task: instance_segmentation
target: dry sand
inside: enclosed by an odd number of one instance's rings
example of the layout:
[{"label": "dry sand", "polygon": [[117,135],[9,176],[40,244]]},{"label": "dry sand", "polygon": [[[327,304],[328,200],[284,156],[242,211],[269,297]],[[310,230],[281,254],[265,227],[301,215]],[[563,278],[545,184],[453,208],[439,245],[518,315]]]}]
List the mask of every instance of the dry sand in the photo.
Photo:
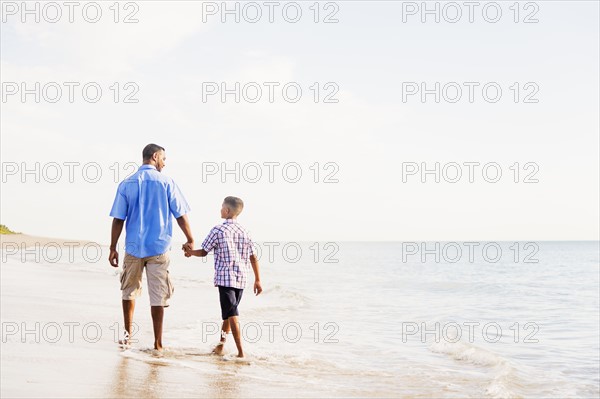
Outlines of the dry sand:
[{"label": "dry sand", "polygon": [[0,241],[2,250],[7,250],[27,248],[38,246],[53,245],[58,245],[62,247],[75,245],[82,246],[91,242],[92,241],[87,241],[71,239],[65,239],[42,237],[23,234],[0,234]]}]

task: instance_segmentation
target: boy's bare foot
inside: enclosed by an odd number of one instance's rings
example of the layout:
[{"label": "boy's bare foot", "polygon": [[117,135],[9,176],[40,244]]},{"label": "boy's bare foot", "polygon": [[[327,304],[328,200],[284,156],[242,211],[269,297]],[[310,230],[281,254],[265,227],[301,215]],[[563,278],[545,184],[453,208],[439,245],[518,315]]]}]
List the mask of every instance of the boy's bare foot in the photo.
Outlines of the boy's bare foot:
[{"label": "boy's bare foot", "polygon": [[223,354],[224,346],[225,342],[220,342],[214,347],[212,352],[217,355],[221,355]]},{"label": "boy's bare foot", "polygon": [[151,352],[152,356],[157,357],[163,357],[164,355],[162,348],[160,349],[153,349]]},{"label": "boy's bare foot", "polygon": [[244,355],[241,351],[239,354],[238,352],[237,358],[244,358]]}]

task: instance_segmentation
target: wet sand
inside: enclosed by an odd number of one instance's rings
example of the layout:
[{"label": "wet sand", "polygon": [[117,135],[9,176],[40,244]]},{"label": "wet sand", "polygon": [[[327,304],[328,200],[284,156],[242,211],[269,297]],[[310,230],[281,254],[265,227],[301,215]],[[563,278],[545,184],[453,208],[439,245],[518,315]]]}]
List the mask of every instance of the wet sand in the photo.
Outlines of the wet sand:
[{"label": "wet sand", "polygon": [[[0,310],[2,326],[0,396],[17,398],[134,397],[155,398],[174,397],[319,397],[324,393],[321,383],[306,384],[306,378],[315,372],[315,365],[305,368],[309,375],[298,373],[297,366],[284,361],[250,356],[249,361],[237,362],[232,360],[234,348],[231,341],[225,357],[209,355],[213,342],[181,340],[181,331],[199,336],[201,330],[191,323],[200,317],[218,312],[216,294],[210,280],[191,288],[180,282],[170,307],[165,310],[165,327],[164,331],[165,353],[163,357],[155,357],[148,350],[152,343],[152,328],[145,282],[142,296],[137,300],[134,321],[139,327],[133,348],[125,350],[117,345],[122,329],[122,319],[118,269],[112,269],[104,258],[92,264],[69,262],[64,259],[56,263],[47,263],[42,255],[38,261],[31,253],[26,258],[15,252],[16,248],[42,248],[46,245],[85,245],[86,241],[47,238],[16,234],[2,236],[2,264],[0,268],[0,283],[1,293]],[[316,365],[323,368],[333,383],[339,377],[329,365]],[[182,257],[175,260],[173,269],[191,267]],[[349,396],[341,394],[332,392],[332,396]]]},{"label": "wet sand", "polygon": [[[221,364],[227,363],[216,357],[198,356],[198,368],[183,367],[177,363],[177,358],[184,356],[183,351],[158,359],[142,350],[134,349],[126,352],[115,343],[120,331],[121,310],[117,278],[108,265],[104,272],[86,272],[70,270],[68,266],[43,263],[4,261],[1,268],[1,318],[2,322],[1,375],[1,397],[10,397],[214,397],[237,396],[234,371],[243,365]],[[138,347],[142,348],[151,343],[151,327],[147,301],[143,296],[138,302],[135,321],[140,327]],[[55,243],[63,241],[15,234],[3,243],[16,243],[31,246],[51,242]],[[207,348],[187,348],[187,352],[205,353]],[[165,333],[169,338],[169,316],[167,312]],[[225,372],[218,373],[218,368],[226,368]],[[252,396],[252,392],[245,392],[245,396]]]}]

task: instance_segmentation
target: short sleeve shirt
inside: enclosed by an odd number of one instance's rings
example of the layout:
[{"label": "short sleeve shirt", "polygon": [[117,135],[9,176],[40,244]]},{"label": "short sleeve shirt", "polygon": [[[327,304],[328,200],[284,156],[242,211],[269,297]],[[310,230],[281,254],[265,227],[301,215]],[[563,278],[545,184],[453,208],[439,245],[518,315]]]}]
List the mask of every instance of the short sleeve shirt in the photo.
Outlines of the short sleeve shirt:
[{"label": "short sleeve shirt", "polygon": [[249,233],[234,219],[228,219],[222,224],[214,227],[203,242],[201,247],[208,253],[214,250],[215,265],[214,286],[220,286],[244,289],[247,283],[247,277],[251,269],[250,256],[254,253],[252,248],[253,244]]},{"label": "short sleeve shirt", "polygon": [[170,177],[164,175],[151,165],[142,165],[137,172],[119,184],[110,214],[111,217],[126,221],[125,251],[131,255],[140,258],[159,255],[167,252],[170,248],[172,236],[173,218],[178,218],[187,213],[191,210],[179,188]]}]

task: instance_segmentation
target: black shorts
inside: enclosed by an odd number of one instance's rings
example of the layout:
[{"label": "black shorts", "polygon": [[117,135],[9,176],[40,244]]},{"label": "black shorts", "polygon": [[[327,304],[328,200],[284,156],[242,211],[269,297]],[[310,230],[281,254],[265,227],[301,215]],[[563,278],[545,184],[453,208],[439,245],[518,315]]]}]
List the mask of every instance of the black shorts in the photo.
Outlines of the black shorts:
[{"label": "black shorts", "polygon": [[223,320],[226,320],[230,317],[239,315],[238,306],[241,300],[243,292],[243,289],[238,289],[238,288],[218,286],[219,291],[221,311]]}]

